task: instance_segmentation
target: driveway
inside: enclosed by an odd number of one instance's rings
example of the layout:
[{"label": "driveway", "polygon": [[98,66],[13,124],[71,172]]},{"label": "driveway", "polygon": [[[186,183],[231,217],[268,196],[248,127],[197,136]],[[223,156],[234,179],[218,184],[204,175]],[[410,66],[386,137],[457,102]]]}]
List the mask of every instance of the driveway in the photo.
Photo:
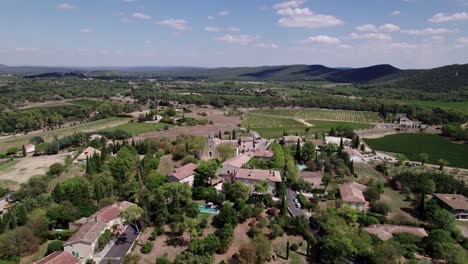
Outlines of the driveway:
[{"label": "driveway", "polygon": [[106,264],[110,263],[113,264],[121,264],[125,256],[132,246],[138,235],[134,234],[135,229],[131,226],[127,226],[127,227],[119,237],[115,243],[102,260],[101,263]]},{"label": "driveway", "polygon": [[295,199],[297,195],[296,194],[290,187],[287,187],[287,193],[288,207],[291,213],[294,217],[297,216],[304,216],[307,220],[307,217],[303,211],[303,210],[300,209],[296,207],[295,202],[294,204],[293,199]]}]

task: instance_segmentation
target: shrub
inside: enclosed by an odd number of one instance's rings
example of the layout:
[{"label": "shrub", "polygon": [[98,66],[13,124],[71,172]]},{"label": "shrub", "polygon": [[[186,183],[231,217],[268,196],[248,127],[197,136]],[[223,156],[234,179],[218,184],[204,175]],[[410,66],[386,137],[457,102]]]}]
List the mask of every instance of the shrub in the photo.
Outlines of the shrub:
[{"label": "shrub", "polygon": [[59,176],[64,171],[65,167],[60,163],[55,163],[51,165],[49,169],[49,174],[53,176]]},{"label": "shrub", "polygon": [[98,252],[102,250],[108,244],[112,238],[112,233],[110,230],[106,229],[102,235],[98,238],[98,242],[96,246],[95,251]]},{"label": "shrub", "polygon": [[157,257],[156,260],[155,264],[168,264],[172,263],[168,260],[167,256],[159,256],[161,257]]},{"label": "shrub", "polygon": [[46,255],[48,255],[56,251],[62,251],[63,249],[63,242],[61,241],[52,241],[49,245],[48,243]]},{"label": "shrub", "polygon": [[386,215],[390,212],[390,208],[388,204],[384,202],[380,201],[376,201],[378,202],[374,202],[372,205],[371,211],[375,213],[381,214],[385,216]]},{"label": "shrub", "polygon": [[153,243],[151,241],[147,241],[142,247],[140,251],[144,254],[148,254],[152,251],[153,247]]},{"label": "shrub", "polygon": [[295,252],[296,251],[297,251],[299,247],[298,246],[298,245],[294,243],[290,246],[290,250]]}]

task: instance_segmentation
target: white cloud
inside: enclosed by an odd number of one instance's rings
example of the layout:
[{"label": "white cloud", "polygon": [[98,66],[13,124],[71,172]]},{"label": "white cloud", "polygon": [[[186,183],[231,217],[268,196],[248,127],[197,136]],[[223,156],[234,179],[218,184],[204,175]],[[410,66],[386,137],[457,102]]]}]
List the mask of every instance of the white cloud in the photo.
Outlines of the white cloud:
[{"label": "white cloud", "polygon": [[393,24],[385,24],[379,27],[380,32],[381,31],[388,32],[393,32],[401,30],[399,29],[401,28],[397,25]]},{"label": "white cloud", "polygon": [[218,12],[218,15],[221,16],[228,16],[230,14],[229,11],[224,11],[226,10]]},{"label": "white cloud", "polygon": [[316,36],[310,37],[308,39],[304,41],[305,43],[314,44],[320,44],[337,45],[341,43],[341,41],[337,38],[324,35],[320,35]]},{"label": "white cloud", "polygon": [[281,26],[288,27],[316,28],[329,27],[344,24],[344,22],[334,16],[330,15],[318,14],[313,12],[308,8],[288,8],[284,9],[280,9],[277,11],[277,15],[284,16],[277,21]]},{"label": "white cloud", "polygon": [[216,18],[213,16],[208,16],[207,19],[209,20],[213,20]]},{"label": "white cloud", "polygon": [[456,40],[457,45],[456,46],[457,48],[468,47],[468,37],[461,37]]},{"label": "white cloud", "polygon": [[468,20],[468,13],[464,12],[461,12],[452,14],[438,13],[436,14],[427,20],[430,22],[435,23],[440,23],[454,21],[459,21]]},{"label": "white cloud", "polygon": [[287,1],[278,3],[273,6],[273,8],[278,9],[292,8],[296,8],[300,6],[306,2],[305,0],[290,0],[292,1]]},{"label": "white cloud", "polygon": [[373,33],[359,34],[354,32],[350,34],[350,38],[355,39],[367,39],[384,40],[392,40],[392,38],[390,35],[382,33]]},{"label": "white cloud", "polygon": [[139,19],[146,20],[150,20],[151,18],[152,17],[143,13],[134,13],[133,12],[132,17]]},{"label": "white cloud", "polygon": [[157,24],[171,27],[177,30],[186,30],[187,28],[187,21],[183,19],[176,19],[170,18],[172,19],[168,19],[160,21]]},{"label": "white cloud", "polygon": [[223,41],[229,43],[244,45],[247,45],[253,42],[259,38],[258,36],[244,35],[233,35],[227,34],[223,36],[216,38],[216,40]]},{"label": "white cloud", "polygon": [[401,32],[405,34],[412,35],[420,36],[431,35],[437,35],[449,33],[454,32],[454,30],[450,30],[445,28],[432,28],[428,27],[430,28],[418,29],[402,30]]},{"label": "white cloud", "polygon": [[89,28],[81,28],[80,31],[82,33],[92,33],[93,31],[93,29]]},{"label": "white cloud", "polygon": [[240,30],[239,28],[235,27],[228,27],[224,28],[222,27],[206,26],[208,27],[205,27],[205,31],[210,32],[239,32]]},{"label": "white cloud", "polygon": [[398,10],[396,10],[392,12],[391,15],[394,16],[398,16],[402,13]]},{"label": "white cloud", "polygon": [[399,31],[400,29],[401,28],[397,25],[393,24],[386,24],[379,26],[378,26],[371,24],[366,24],[356,27],[356,30],[364,32],[379,32],[377,31],[392,32]]},{"label": "white cloud", "polygon": [[344,22],[332,15],[318,14],[312,11],[308,8],[300,8],[306,2],[303,0],[292,0],[288,1],[279,3],[273,5],[273,9],[277,9],[277,14],[282,17],[277,21],[281,26],[288,27],[311,28],[318,28],[334,26],[344,24]]},{"label": "white cloud", "polygon": [[275,49],[279,48],[279,45],[276,44],[271,42],[262,42],[255,45],[255,46],[259,48],[271,49]]},{"label": "white cloud", "polygon": [[76,6],[69,3],[61,3],[57,5],[56,8],[61,9],[67,9],[65,10],[75,9],[76,7]]}]

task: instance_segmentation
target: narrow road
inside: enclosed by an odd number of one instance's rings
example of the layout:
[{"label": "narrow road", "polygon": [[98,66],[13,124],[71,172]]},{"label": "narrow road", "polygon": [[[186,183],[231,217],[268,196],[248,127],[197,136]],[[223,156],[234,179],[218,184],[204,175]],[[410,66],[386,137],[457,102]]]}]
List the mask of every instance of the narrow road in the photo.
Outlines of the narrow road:
[{"label": "narrow road", "polygon": [[125,256],[132,246],[134,242],[138,236],[134,233],[135,229],[129,225],[123,232],[112,247],[107,253],[100,263],[105,264],[109,263],[114,264],[121,264]]},{"label": "narrow road", "polygon": [[287,187],[287,193],[288,207],[292,215],[292,216],[296,217],[297,216],[303,216],[307,218],[307,217],[303,211],[302,209],[297,208],[293,200],[294,199],[296,198],[296,193],[289,187]]}]

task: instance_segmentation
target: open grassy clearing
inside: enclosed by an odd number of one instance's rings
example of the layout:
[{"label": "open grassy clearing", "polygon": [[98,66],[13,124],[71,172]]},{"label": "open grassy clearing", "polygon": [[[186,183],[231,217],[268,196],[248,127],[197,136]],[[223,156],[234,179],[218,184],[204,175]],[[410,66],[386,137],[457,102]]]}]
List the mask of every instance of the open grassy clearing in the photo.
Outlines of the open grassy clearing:
[{"label": "open grassy clearing", "polygon": [[28,142],[32,137],[37,136],[43,137],[45,141],[49,141],[56,137],[61,137],[72,134],[76,132],[91,132],[123,124],[128,122],[129,118],[118,118],[117,117],[113,118],[105,119],[92,122],[85,123],[74,126],[69,126],[62,128],[50,131],[40,131],[32,132],[26,135],[13,136],[9,136],[0,138],[0,152],[4,151],[8,148],[14,146],[19,147],[24,144],[28,144]]},{"label": "open grassy clearing", "polygon": [[427,134],[396,134],[394,135],[389,135],[382,138],[372,139],[365,139],[368,144],[374,149],[394,153],[401,153],[407,156],[411,160],[418,160],[418,155],[421,153],[425,153],[429,154],[429,163],[437,164],[437,160],[442,159],[449,161],[449,166],[455,167],[468,168],[468,144],[459,144],[453,143],[446,139],[437,135]]},{"label": "open grassy clearing", "polygon": [[104,102],[92,99],[75,99],[77,100],[72,100],[67,102],[74,105],[83,106],[81,107],[95,108]]},{"label": "open grassy clearing", "polygon": [[366,129],[374,126],[369,124],[347,122],[335,121],[309,120],[305,121],[313,126],[307,127],[302,123],[291,118],[256,115],[248,114],[242,122],[242,126],[249,129],[257,131],[261,136],[269,138],[277,138],[282,136],[285,132],[290,135],[303,135],[307,134],[311,135],[317,133],[324,133],[329,132],[332,127],[339,127],[346,126],[356,130],[359,129]]},{"label": "open grassy clearing", "polygon": [[123,130],[135,136],[141,134],[154,131],[158,131],[163,130],[163,129],[172,127],[173,125],[162,123],[148,123],[132,122],[128,122],[130,123],[123,124],[110,128],[105,129],[102,131],[108,131]]},{"label": "open grassy clearing", "polygon": [[382,120],[378,113],[374,112],[357,111],[341,110],[334,110],[312,109],[299,109],[295,110],[287,109],[289,110],[281,109],[262,109],[258,110],[253,110],[249,112],[253,114],[258,114],[278,116],[285,116],[304,119],[316,119],[320,120],[341,121],[353,122],[366,123],[381,122]]},{"label": "open grassy clearing", "polygon": [[468,102],[451,102],[431,101],[426,101],[406,100],[398,100],[398,102],[401,102],[407,104],[411,104],[423,106],[439,107],[441,108],[454,110],[462,112],[466,114],[468,114]]}]

